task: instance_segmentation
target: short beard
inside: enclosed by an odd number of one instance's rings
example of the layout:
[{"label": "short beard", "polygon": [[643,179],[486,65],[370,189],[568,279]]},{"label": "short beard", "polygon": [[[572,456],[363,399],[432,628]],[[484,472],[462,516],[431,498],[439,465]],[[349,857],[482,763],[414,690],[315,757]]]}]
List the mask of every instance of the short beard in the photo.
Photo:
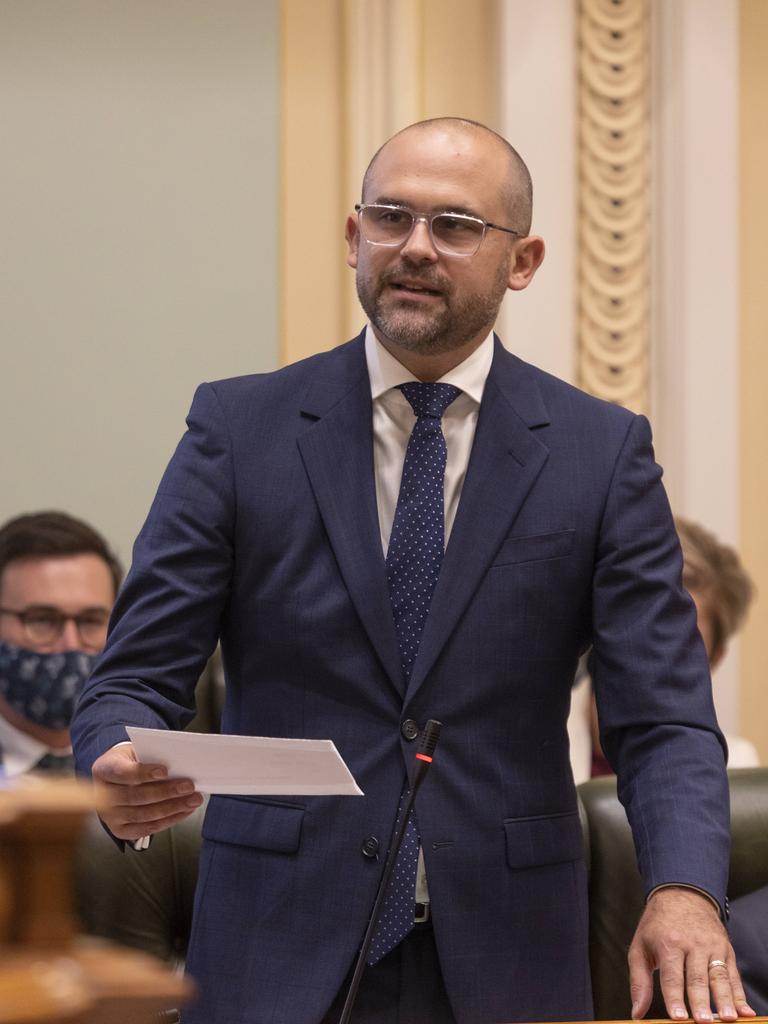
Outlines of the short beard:
[{"label": "short beard", "polygon": [[[424,356],[448,353],[461,348],[481,333],[487,333],[492,328],[507,287],[506,267],[501,266],[490,290],[482,294],[455,299],[455,289],[450,281],[422,279],[425,287],[435,286],[441,291],[445,304],[443,308],[432,313],[404,308],[386,309],[383,299],[389,280],[408,272],[401,267],[382,276],[375,288],[358,272],[356,279],[358,298],[365,313],[379,333],[405,351]],[[417,276],[411,271],[409,276]]]}]

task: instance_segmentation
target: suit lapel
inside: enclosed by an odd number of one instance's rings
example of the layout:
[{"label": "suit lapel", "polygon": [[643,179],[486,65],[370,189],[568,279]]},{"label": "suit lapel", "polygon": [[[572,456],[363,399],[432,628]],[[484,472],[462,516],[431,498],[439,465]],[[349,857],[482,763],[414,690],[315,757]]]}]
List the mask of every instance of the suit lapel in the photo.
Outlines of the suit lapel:
[{"label": "suit lapel", "polygon": [[535,437],[530,428],[548,423],[548,416],[536,382],[524,363],[505,351],[497,338],[494,359],[484,392],[472,451],[457,513],[426,622],[407,694],[409,700],[422,683],[448,639],[506,535],[548,456],[548,448]]},{"label": "suit lapel", "polygon": [[300,453],[343,578],[357,612],[384,667],[397,690],[402,696],[404,685],[386,578],[377,511],[373,457],[371,395],[363,344],[361,339],[333,353],[342,372],[313,384],[301,407],[305,417],[315,421],[298,439]]}]

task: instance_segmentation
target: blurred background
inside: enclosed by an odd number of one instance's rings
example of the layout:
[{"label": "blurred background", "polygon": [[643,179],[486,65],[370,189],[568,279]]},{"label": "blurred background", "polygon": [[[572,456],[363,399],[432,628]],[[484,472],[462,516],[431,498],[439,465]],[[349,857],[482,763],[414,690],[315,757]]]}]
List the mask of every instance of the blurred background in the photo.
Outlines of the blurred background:
[{"label": "blurred background", "polygon": [[759,590],[747,628],[715,675],[716,699],[724,729],[750,738],[768,764],[768,405],[764,398],[768,369],[768,61],[768,2],[759,0],[252,0],[0,0],[0,521],[22,511],[60,507],[99,526],[125,561],[201,380],[267,370],[346,340],[363,326],[343,243],[344,218],[358,199],[361,175],[371,154],[391,132],[419,118],[450,114],[479,119],[503,133],[527,160],[534,178],[534,231],[546,238],[549,254],[532,288],[507,298],[498,331],[514,352],[585,389],[649,414],[674,511],[704,524],[738,549]]}]

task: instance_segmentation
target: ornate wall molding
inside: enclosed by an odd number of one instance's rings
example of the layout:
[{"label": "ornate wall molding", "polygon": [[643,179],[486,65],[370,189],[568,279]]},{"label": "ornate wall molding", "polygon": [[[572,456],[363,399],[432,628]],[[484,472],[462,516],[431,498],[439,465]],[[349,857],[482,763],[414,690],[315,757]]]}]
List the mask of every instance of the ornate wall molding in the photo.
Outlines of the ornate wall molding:
[{"label": "ornate wall molding", "polygon": [[650,33],[648,0],[578,0],[578,152],[579,190],[578,245],[579,287],[578,338],[579,384],[591,394],[645,413],[649,406],[649,359],[650,123]]}]

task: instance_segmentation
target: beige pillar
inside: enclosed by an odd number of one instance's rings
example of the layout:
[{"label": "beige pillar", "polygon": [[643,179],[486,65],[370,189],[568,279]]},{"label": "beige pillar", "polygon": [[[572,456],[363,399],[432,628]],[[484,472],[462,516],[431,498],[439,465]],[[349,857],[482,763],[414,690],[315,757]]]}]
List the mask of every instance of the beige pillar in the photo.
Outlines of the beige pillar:
[{"label": "beige pillar", "polygon": [[[768,5],[762,0],[740,0],[741,83],[740,210],[741,244],[740,248],[741,376],[741,545],[744,561],[757,585],[758,595],[743,637],[742,658],[741,732],[757,745],[763,764],[768,764],[768,550],[768,402],[765,395],[768,378],[768,293],[764,284],[768,260],[768,103],[768,64],[765,59],[768,42]],[[713,475],[718,473],[718,466],[712,466]]]}]

